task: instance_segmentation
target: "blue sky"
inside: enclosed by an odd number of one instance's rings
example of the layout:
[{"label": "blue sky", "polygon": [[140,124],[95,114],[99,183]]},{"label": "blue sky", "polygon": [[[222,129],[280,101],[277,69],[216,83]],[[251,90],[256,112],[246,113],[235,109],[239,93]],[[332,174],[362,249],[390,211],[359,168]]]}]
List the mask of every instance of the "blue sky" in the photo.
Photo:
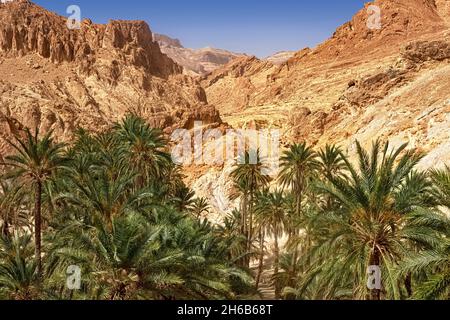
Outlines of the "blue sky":
[{"label": "blue sky", "polygon": [[338,26],[347,21],[360,9],[367,0],[347,0],[343,1],[331,0],[229,0],[225,1],[211,0],[128,0],[124,1],[98,0],[33,0],[39,5],[65,16],[68,5],[76,4],[80,6],[83,18],[89,18],[98,23],[104,23],[111,19],[137,19],[147,21],[154,32],[161,33],[180,39],[186,47],[199,48],[210,46],[264,57],[281,50],[298,50],[307,46],[312,47],[328,38]]}]

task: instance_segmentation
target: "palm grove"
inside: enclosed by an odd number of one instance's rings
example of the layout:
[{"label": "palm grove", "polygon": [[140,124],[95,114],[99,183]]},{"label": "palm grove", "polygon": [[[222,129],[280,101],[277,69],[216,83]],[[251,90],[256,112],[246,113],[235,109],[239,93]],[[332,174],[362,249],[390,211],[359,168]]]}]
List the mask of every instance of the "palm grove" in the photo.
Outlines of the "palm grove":
[{"label": "palm grove", "polygon": [[[14,153],[1,160],[2,172],[0,183],[0,299],[232,299],[261,298],[260,289],[264,281],[270,281],[276,299],[449,299],[450,293],[450,169],[419,171],[418,166],[424,155],[404,145],[397,149],[377,140],[369,151],[357,144],[357,155],[354,162],[336,145],[316,150],[304,143],[290,146],[282,155],[279,177],[273,180],[261,173],[264,160],[252,165],[248,160],[259,152],[249,149],[231,174],[234,185],[233,197],[241,204],[218,225],[211,224],[206,218],[210,209],[207,200],[197,198],[183,180],[182,170],[171,162],[168,144],[160,131],[149,127],[141,118],[131,115],[101,135],[79,130],[73,142],[67,145],[56,143],[51,133],[44,135],[29,131],[9,142]],[[368,266],[380,266],[382,288],[367,289]],[[75,290],[67,286],[68,271],[72,265],[81,269],[80,287]]]}]

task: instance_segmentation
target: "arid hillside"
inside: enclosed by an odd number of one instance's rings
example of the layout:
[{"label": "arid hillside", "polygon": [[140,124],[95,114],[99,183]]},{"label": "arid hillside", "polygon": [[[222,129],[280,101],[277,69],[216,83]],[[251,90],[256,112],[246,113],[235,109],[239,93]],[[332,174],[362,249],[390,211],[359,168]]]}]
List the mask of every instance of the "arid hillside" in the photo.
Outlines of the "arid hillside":
[{"label": "arid hillside", "polygon": [[[7,145],[4,139],[20,132],[25,127],[38,128],[42,131],[54,130],[59,140],[69,140],[79,126],[99,131],[132,110],[154,126],[163,128],[167,133],[178,127],[191,128],[196,119],[211,127],[225,122],[235,128],[275,128],[281,130],[283,143],[306,141],[316,146],[332,143],[342,144],[351,154],[356,139],[367,146],[376,138],[390,139],[396,145],[405,141],[429,153],[422,163],[423,167],[439,166],[450,159],[450,7],[447,0],[377,0],[368,4],[321,45],[301,50],[281,64],[242,55],[221,66],[227,60],[206,54],[208,63],[194,73],[212,72],[198,77],[183,74],[183,68],[161,51],[160,45],[185,50],[179,41],[161,36],[154,39],[148,25],[141,21],[112,21],[105,25],[95,24],[88,20],[82,22],[81,29],[69,30],[66,19],[24,0],[0,5],[0,137],[0,155],[5,152]],[[232,186],[229,178],[230,164],[223,166],[186,168],[191,183],[199,196],[206,196],[220,213],[234,208],[227,198]],[[381,15],[380,28],[369,28],[368,22],[371,18],[370,5],[379,6]],[[184,68],[188,64],[197,65],[198,59],[194,55],[182,56]]]},{"label": "arid hillside", "polygon": [[[306,140],[314,144],[339,143],[349,145],[357,138],[368,144],[374,137],[391,138],[398,141],[411,141],[412,145],[420,146],[431,153],[427,159],[429,165],[437,164],[441,160],[450,158],[449,132],[443,129],[449,126],[450,81],[449,1],[419,0],[378,0],[368,4],[349,22],[338,28],[331,38],[314,49],[307,48],[296,53],[294,57],[277,67],[255,58],[250,58],[234,61],[201,79],[209,100],[223,115],[224,120],[234,126],[244,126],[250,122],[256,122],[262,127],[278,127],[284,131],[285,140],[292,141]],[[369,5],[377,5],[381,10],[381,29],[371,29],[366,25],[371,13],[367,9]]]},{"label": "arid hillside", "polygon": [[274,64],[277,65],[280,65],[292,58],[296,53],[295,51],[280,51],[282,52],[278,52],[264,59]]},{"label": "arid hillside", "polygon": [[[359,140],[367,147],[377,138],[390,139],[394,146],[405,142],[428,153],[421,163],[422,168],[439,167],[450,162],[450,2],[443,0],[377,0],[368,4],[349,22],[338,28],[331,38],[315,48],[306,48],[298,52],[291,59],[279,66],[253,58],[244,58],[236,60],[206,76],[201,80],[209,101],[221,112],[223,120],[234,127],[276,128],[281,130],[284,144],[305,141],[318,147],[332,143],[341,144],[351,155],[355,149],[354,141]],[[222,211],[228,211],[233,205],[222,195],[231,193],[232,186],[228,181],[229,165],[222,169],[212,168],[194,185],[198,193],[207,197]],[[369,5],[379,6],[381,14],[381,29],[370,29],[367,24],[370,14]]]},{"label": "arid hillside", "polygon": [[207,74],[218,68],[243,55],[231,52],[226,50],[207,47],[208,48],[197,49],[185,48],[178,39],[173,39],[167,36],[158,34],[154,34],[155,41],[160,45],[161,51],[172,59],[177,63],[184,68],[185,73],[189,75],[196,76]]},{"label": "arid hillside", "polygon": [[154,41],[148,25],[142,21],[111,21],[106,25],[95,24],[88,20],[83,21],[80,29],[71,30],[67,26],[67,19],[52,13],[26,0],[19,0],[0,5],[0,100],[0,154],[6,150],[5,138],[13,134],[19,134],[24,127],[38,128],[42,131],[54,130],[56,136],[62,140],[69,140],[78,127],[94,130],[101,130],[130,111],[139,114],[155,127],[160,127],[169,132],[176,127],[190,128],[195,120],[201,120],[207,125],[221,122],[218,112],[208,104],[204,90],[195,79],[182,74],[182,68],[161,52],[158,44]]}]

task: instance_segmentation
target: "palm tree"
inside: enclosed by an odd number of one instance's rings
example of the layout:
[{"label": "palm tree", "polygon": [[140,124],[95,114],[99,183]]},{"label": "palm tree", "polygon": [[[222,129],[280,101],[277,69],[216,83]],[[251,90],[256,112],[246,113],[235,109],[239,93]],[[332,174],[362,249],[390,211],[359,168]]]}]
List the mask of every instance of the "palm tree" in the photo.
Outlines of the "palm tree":
[{"label": "palm tree", "polygon": [[161,178],[167,171],[171,165],[171,160],[170,155],[165,151],[167,144],[160,130],[151,128],[143,119],[133,115],[128,115],[121,124],[116,126],[115,130],[119,140],[123,143],[126,148],[127,156],[129,163],[139,174],[139,185],[143,186],[145,182],[149,182],[155,179]]},{"label": "palm tree", "polygon": [[37,285],[38,275],[36,265],[36,261],[33,257],[32,236],[26,233],[20,236],[16,233],[6,236],[0,236],[0,296],[8,299],[23,300],[29,300],[38,297]]},{"label": "palm tree", "polygon": [[443,170],[430,170],[430,177],[434,187],[432,190],[432,195],[436,201],[439,206],[443,206],[449,208],[450,208],[450,167],[446,166]]},{"label": "palm tree", "polygon": [[216,232],[222,240],[228,251],[228,259],[233,262],[241,261],[243,258],[249,254],[246,250],[247,250],[247,240],[242,230],[242,216],[240,211],[235,209],[229,215],[225,216],[221,224],[217,227]]},{"label": "palm tree", "polygon": [[[264,167],[265,169],[264,159],[261,158],[259,150],[250,150],[239,156],[238,164],[231,174],[235,187],[241,195],[242,219],[242,227],[247,240],[247,252],[250,252],[254,236],[254,214],[253,209],[255,201],[256,193],[266,187],[270,181],[270,177],[264,174]],[[244,265],[248,267],[250,262],[248,256],[244,261]],[[252,160],[256,160],[253,164]]]},{"label": "palm tree", "polygon": [[[287,187],[291,189],[294,199],[294,204],[295,208],[293,214],[290,218],[290,224],[288,225],[289,243],[294,243],[299,233],[300,227],[298,223],[302,217],[302,204],[309,181],[313,178],[319,165],[317,158],[317,154],[311,147],[307,146],[306,142],[303,143],[292,145],[289,150],[285,151],[281,159],[281,171],[279,177],[279,182],[283,188]],[[293,261],[292,272],[296,274],[296,270],[298,255],[298,245],[294,244],[293,247],[294,252]],[[310,241],[309,238],[304,241],[306,247],[310,247]],[[310,232],[306,232],[307,236]]]},{"label": "palm tree", "polygon": [[5,236],[9,236],[11,228],[20,229],[18,228],[26,227],[27,225],[26,213],[23,207],[26,203],[26,198],[24,188],[21,186],[13,186],[14,181],[0,181],[0,218],[3,222],[1,232],[1,234]]},{"label": "palm tree", "polygon": [[399,277],[415,277],[418,284],[415,292],[411,293],[413,298],[422,299],[450,299],[450,220],[446,213],[450,208],[450,168],[446,167],[441,170],[430,170],[430,176],[433,186],[431,193],[435,203],[440,208],[428,209],[420,209],[409,216],[408,227],[416,234],[420,235],[420,244],[424,250],[419,251],[414,254],[410,255],[400,264],[398,273]]},{"label": "palm tree", "polygon": [[441,299],[448,300],[450,297],[450,220],[446,214],[442,212],[425,209],[421,209],[409,215],[408,228],[416,234],[420,236],[420,242],[425,249],[411,254],[410,254],[402,261],[398,267],[397,277],[400,278],[410,277],[415,280],[416,286],[415,291],[410,293],[412,298],[421,300],[426,299]]},{"label": "palm tree", "polygon": [[229,280],[233,275],[245,279],[246,275],[231,265],[227,264],[225,258],[226,250],[218,244],[220,240],[215,236],[208,224],[199,225],[175,211],[167,209],[157,218],[151,222],[144,216],[137,214],[130,214],[113,218],[113,228],[108,228],[102,223],[88,225],[75,221],[68,222],[55,236],[49,258],[58,274],[69,265],[74,264],[82,267],[84,277],[83,290],[90,299],[97,298],[112,300],[133,299],[189,299],[232,298],[232,292]]},{"label": "palm tree", "polygon": [[291,188],[292,192],[295,196],[296,215],[301,216],[301,207],[305,190],[307,186],[309,178],[314,175],[315,171],[318,167],[319,163],[317,161],[317,154],[304,141],[304,143],[292,145],[289,150],[285,151],[281,159],[281,171],[279,177],[279,181],[282,186]]},{"label": "palm tree", "polygon": [[25,139],[15,136],[15,142],[8,141],[17,154],[11,156],[7,156],[3,164],[14,169],[14,173],[16,177],[20,177],[24,179],[24,185],[28,181],[34,185],[34,201],[35,199],[34,212],[35,248],[35,252],[38,275],[42,274],[41,241],[41,231],[42,219],[41,214],[43,185],[57,170],[61,168],[65,161],[62,155],[64,145],[54,142],[51,131],[41,138],[37,129],[34,136],[29,129],[25,129]]},{"label": "palm tree", "polygon": [[[141,272],[141,268],[146,265],[151,265],[150,253],[158,247],[157,239],[160,230],[156,228],[151,228],[142,216],[136,215],[112,217],[112,228],[108,228],[105,224],[101,223],[94,225],[83,225],[76,221],[70,222],[57,234],[50,251],[52,260],[57,262],[59,270],[64,270],[68,265],[73,264],[80,266],[85,274],[85,289],[89,295],[100,296],[109,300],[119,300],[136,297],[142,288],[145,274]],[[165,279],[160,281],[168,281],[169,277]],[[165,257],[168,261],[170,258]]]},{"label": "palm tree", "polygon": [[[363,298],[367,289],[365,283],[367,266],[379,266],[386,276],[384,290],[391,289],[391,294],[398,296],[396,286],[391,277],[394,264],[400,259],[407,249],[405,241],[414,237],[403,229],[406,222],[406,216],[424,204],[428,186],[422,175],[415,173],[414,169],[423,156],[412,150],[406,152],[407,143],[391,151],[388,142],[382,147],[380,141],[375,141],[370,155],[363,149],[359,142],[356,143],[359,166],[358,171],[345,156],[344,158],[349,175],[348,179],[339,176],[329,177],[329,183],[319,185],[319,189],[330,196],[341,205],[336,212],[316,217],[316,229],[327,228],[329,233],[323,237],[315,251],[328,262],[321,265],[323,282],[335,287],[330,292],[335,292],[336,288],[351,285],[348,281],[349,270],[354,271],[353,294]],[[381,298],[382,290],[378,288],[371,290],[371,299],[377,300]],[[317,277],[318,266],[310,271],[311,277],[305,279],[305,284]]]},{"label": "palm tree", "polygon": [[171,201],[174,205],[180,212],[184,212],[190,208],[193,205],[194,201],[193,199],[195,195],[195,192],[183,184],[181,184],[176,188],[172,199],[170,199]]},{"label": "palm tree", "polygon": [[335,177],[343,174],[346,168],[342,150],[341,148],[335,145],[326,145],[324,149],[321,149],[318,153],[319,162],[318,165],[319,172],[325,177]]},{"label": "palm tree", "polygon": [[[342,155],[343,153],[340,147],[333,145],[327,145],[318,152],[319,164],[318,170],[319,174],[318,179],[324,180],[328,177],[334,177],[344,175],[346,174],[345,169],[345,162]],[[332,211],[335,204],[330,196],[326,195],[318,195],[321,196],[317,200],[322,200],[322,204],[324,211]]]},{"label": "palm tree", "polygon": [[[275,298],[279,300],[281,293],[281,289],[276,278],[279,272],[280,256],[279,239],[283,234],[286,221],[285,206],[285,201],[283,193],[280,189],[273,192],[270,192],[266,190],[258,195],[258,201],[256,207],[256,213],[257,215],[256,219],[261,227],[266,229],[267,234],[274,237],[274,255],[275,259],[274,264]],[[257,284],[262,272],[262,259],[260,259],[260,266],[257,280]],[[261,251],[261,256],[264,257],[263,251]]]},{"label": "palm tree", "polygon": [[189,209],[193,216],[199,219],[205,214],[209,214],[210,212],[210,206],[208,203],[207,199],[203,198],[196,198],[190,206]]}]

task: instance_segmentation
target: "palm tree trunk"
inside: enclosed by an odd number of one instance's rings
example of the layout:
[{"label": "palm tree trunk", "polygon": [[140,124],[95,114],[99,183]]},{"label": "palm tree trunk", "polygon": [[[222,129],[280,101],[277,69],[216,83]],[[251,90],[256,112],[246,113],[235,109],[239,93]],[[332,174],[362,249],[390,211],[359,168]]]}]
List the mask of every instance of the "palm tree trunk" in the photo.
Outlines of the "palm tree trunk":
[{"label": "palm tree trunk", "polygon": [[[309,251],[312,247],[312,242],[311,231],[309,226],[306,226],[306,244],[305,253],[308,253]],[[306,267],[307,269],[310,265],[311,264],[310,257],[311,256],[307,255],[305,263],[306,265]]]},{"label": "palm tree trunk", "polygon": [[6,236],[4,237],[9,238],[10,233],[9,230],[9,223],[7,218],[6,217],[3,223],[1,232],[3,236]]},{"label": "palm tree trunk", "polygon": [[242,206],[241,227],[241,231],[243,235],[245,238],[245,255],[242,260],[241,266],[244,267],[248,268],[250,264],[250,260],[248,256],[249,251],[248,238],[248,221],[247,217],[248,203],[248,195],[244,193],[242,201]]},{"label": "palm tree trunk", "polygon": [[[369,265],[372,266],[380,266],[380,254],[379,250],[375,247],[372,252],[371,255]],[[371,300],[375,300],[377,301],[381,300],[381,290],[379,289],[372,289],[370,294],[371,296]]]},{"label": "palm tree trunk", "polygon": [[42,275],[42,269],[41,246],[41,225],[42,221],[41,217],[42,183],[40,180],[37,180],[35,188],[35,206],[34,210],[35,238],[35,255],[37,270],[38,279],[40,280]]},{"label": "palm tree trunk", "polygon": [[277,277],[279,272],[279,259],[280,261],[279,254],[278,234],[278,230],[277,226],[275,226],[274,249],[274,254],[275,258],[274,265],[274,274],[275,294],[275,299],[278,300],[280,299],[280,294],[281,292],[279,284]]},{"label": "palm tree trunk", "polygon": [[303,181],[301,172],[297,172],[296,175],[296,183],[294,187],[294,191],[296,194],[296,211],[297,217],[299,217],[301,213],[301,207],[303,192]]},{"label": "palm tree trunk", "polygon": [[[300,217],[302,209],[301,207],[302,199],[302,187],[300,186],[296,189],[298,189],[297,193],[296,208],[296,215],[298,215],[294,218],[298,219]],[[292,264],[292,276],[295,277],[297,272],[297,267],[298,253],[299,247],[298,249],[298,244],[296,244],[294,250],[294,252]],[[294,231],[294,237],[299,233],[295,230]],[[294,226],[294,228],[298,227]],[[290,285],[294,285],[293,283]]]},{"label": "palm tree trunk", "polygon": [[292,259],[291,275],[290,276],[289,282],[291,287],[294,287],[295,285],[295,278],[297,273],[297,269],[298,251],[298,245],[295,245],[294,252]]},{"label": "palm tree trunk", "polygon": [[264,233],[262,228],[261,226],[259,233],[260,249],[259,256],[259,260],[258,271],[256,279],[256,290],[257,288],[258,290],[261,279],[261,277],[263,272],[264,264]]},{"label": "palm tree trunk", "polygon": [[247,217],[247,197],[244,193],[241,205],[241,213],[242,211],[241,218],[241,230],[242,234],[246,236],[246,229],[247,221],[246,223]]},{"label": "palm tree trunk", "polygon": [[248,204],[249,224],[248,236],[247,240],[247,244],[248,252],[252,251],[251,250],[251,247],[254,234],[253,225],[253,218],[254,220],[253,213],[254,193],[254,188],[252,187],[250,191],[250,201]]},{"label": "palm tree trunk", "polygon": [[413,293],[412,284],[412,273],[409,272],[407,275],[404,284],[405,282],[405,287],[407,291],[408,297],[412,297]]}]

